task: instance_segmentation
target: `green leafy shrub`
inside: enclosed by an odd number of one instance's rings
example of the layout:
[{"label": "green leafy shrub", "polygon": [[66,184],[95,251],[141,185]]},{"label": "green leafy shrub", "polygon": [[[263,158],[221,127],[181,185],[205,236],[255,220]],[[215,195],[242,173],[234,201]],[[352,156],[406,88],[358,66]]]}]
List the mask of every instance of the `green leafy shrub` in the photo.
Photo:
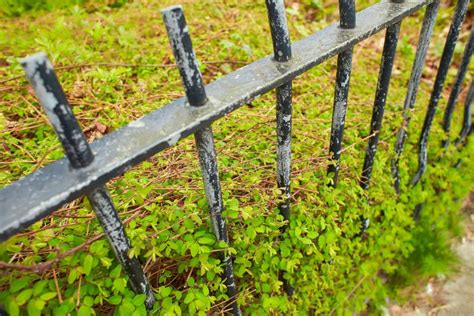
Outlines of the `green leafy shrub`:
[{"label": "green leafy shrub", "polygon": [[29,11],[41,10],[45,10],[50,11],[50,10],[66,8],[72,7],[78,5],[82,5],[89,2],[93,2],[92,6],[97,5],[105,5],[114,8],[123,6],[129,0],[103,0],[99,1],[77,0],[0,0],[0,10],[4,15],[12,17],[16,17],[21,15]]},{"label": "green leafy shrub", "polygon": [[[474,141],[461,150],[451,146],[443,159],[439,144],[444,137],[439,125],[443,111],[438,111],[430,140],[429,155],[431,163],[423,182],[413,188],[407,186],[417,166],[416,147],[435,71],[428,67],[420,88],[405,153],[401,160],[402,194],[396,197],[389,170],[395,134],[401,123],[401,109],[406,91],[406,83],[413,59],[413,37],[419,30],[422,13],[403,20],[400,43],[370,189],[365,193],[358,184],[366,145],[379,64],[383,34],[379,34],[356,47],[341,165],[340,184],[335,188],[328,187],[326,173],[335,68],[334,58],[294,80],[294,114],[291,227],[282,236],[280,229],[283,223],[277,209],[279,195],[275,181],[275,131],[274,94],[269,93],[213,124],[231,244],[230,248],[215,241],[210,223],[193,141],[189,138],[133,168],[107,184],[133,245],[130,255],[140,258],[154,291],[157,302],[153,313],[166,315],[222,313],[229,309],[218,252],[229,252],[233,257],[239,292],[239,302],[246,314],[351,314],[382,305],[397,281],[436,274],[446,269],[450,261],[449,240],[456,233],[461,199],[472,189]],[[179,73],[170,64],[172,60],[166,33],[157,12],[172,0],[132,2],[117,10],[88,11],[81,7],[37,14],[31,11],[16,19],[8,19],[0,33],[2,58],[2,100],[0,104],[4,169],[0,170],[0,185],[5,186],[63,155],[58,141],[26,84],[16,58],[41,50],[47,51],[57,69],[60,81],[87,136],[91,141],[182,95]],[[144,315],[144,299],[127,288],[127,277],[117,263],[88,202],[81,199],[62,208],[3,243],[0,248],[0,302],[13,315],[26,314],[87,315],[112,313],[116,315]],[[184,3],[186,14],[205,81],[210,82],[243,65],[271,53],[271,45],[264,4],[249,0]],[[318,1],[307,1],[292,7],[289,15],[291,36],[295,41],[337,20],[336,6]],[[442,9],[435,35],[446,29],[453,8]],[[282,277],[295,288],[295,295],[289,299],[282,291]],[[309,8],[320,10],[324,6],[325,14],[317,12],[318,20],[302,14]],[[360,235],[361,216],[370,220],[366,234]],[[454,117],[452,134],[460,128],[460,107]],[[423,204],[419,222],[413,219],[413,212],[419,204]],[[442,47],[444,36],[435,36],[432,45]],[[450,71],[446,85],[451,84],[456,71]],[[436,52],[429,51],[429,60],[435,59]],[[452,168],[461,159],[460,169]],[[470,70],[466,82],[473,78]],[[439,106],[444,109],[445,97]]]}]

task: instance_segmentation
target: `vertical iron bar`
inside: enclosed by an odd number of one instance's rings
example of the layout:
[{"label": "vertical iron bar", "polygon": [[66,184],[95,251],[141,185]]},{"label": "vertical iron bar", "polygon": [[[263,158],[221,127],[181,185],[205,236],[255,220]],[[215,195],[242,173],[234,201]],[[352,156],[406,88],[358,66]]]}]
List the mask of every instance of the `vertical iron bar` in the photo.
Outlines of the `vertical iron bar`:
[{"label": "vertical iron bar", "polygon": [[207,101],[207,99],[202,78],[189,33],[185,18],[182,10],[182,6],[177,5],[175,6],[171,6],[161,11],[168,34],[169,39],[176,61],[185,90],[185,91],[189,104],[193,106],[199,106],[204,105]]},{"label": "vertical iron bar", "polygon": [[417,50],[413,64],[411,75],[408,84],[406,97],[404,102],[402,127],[399,129],[395,145],[395,154],[391,161],[391,167],[392,175],[394,178],[394,187],[398,195],[400,192],[400,184],[399,161],[400,157],[402,154],[407,136],[407,131],[411,118],[411,112],[414,108],[419,85],[429,45],[439,8],[439,0],[437,0],[427,6],[425,13],[423,22],[419,37]]},{"label": "vertical iron bar", "polygon": [[[328,173],[333,175],[332,187],[337,185],[338,175],[340,164],[340,159],[345,121],[347,108],[347,102],[349,90],[352,65],[353,46],[338,55],[336,81],[333,108],[333,112],[330,141],[330,153],[332,162],[328,167]],[[355,28],[356,22],[355,4],[354,0],[339,0],[340,26],[343,29],[351,29]]]},{"label": "vertical iron bar", "polygon": [[456,140],[455,145],[457,146],[463,142],[470,132],[471,126],[472,105],[474,97],[474,80],[472,80],[470,85],[467,96],[465,102],[464,111],[463,122],[463,126],[460,133],[459,138]]},{"label": "vertical iron bar", "polygon": [[[201,74],[198,67],[198,63],[193,49],[188,27],[186,23],[185,17],[181,6],[171,6],[161,11],[171,45],[176,61],[184,86],[189,105],[193,107],[205,106],[207,98]],[[200,130],[195,133],[195,140],[205,188],[210,214],[212,226],[217,239],[225,242],[228,246],[229,244],[226,222],[222,215],[223,207],[222,195],[219,178],[217,162],[213,134],[210,126]],[[234,315],[242,315],[236,300],[237,292],[231,257],[227,254],[219,256],[224,264],[225,282],[229,298],[232,302],[232,308]]]},{"label": "vertical iron bar", "polygon": [[[278,205],[285,222],[289,220],[290,208],[290,183],[291,161],[291,138],[292,116],[292,83],[288,82],[280,86],[276,89],[277,105],[277,136],[278,140],[277,149],[277,185],[282,190],[284,201]],[[283,63],[291,60],[291,45],[285,12],[285,9],[283,0],[266,0],[266,4],[273,44],[275,61]],[[287,224],[282,228],[286,231]]]},{"label": "vertical iron bar", "polygon": [[286,16],[285,11],[284,0],[265,0],[266,4],[268,17],[270,25],[270,29],[272,37],[273,48],[274,52],[274,59],[278,62],[285,62],[290,60],[292,56],[291,44]]},{"label": "vertical iron bar", "polygon": [[[276,88],[276,96],[277,102],[276,106],[277,132],[277,185],[282,193],[283,200],[278,206],[280,213],[283,217],[286,223],[282,228],[282,232],[286,231],[289,225],[290,211],[290,199],[291,193],[290,189],[291,161],[291,140],[292,118],[292,82],[290,81]],[[284,63],[290,60],[292,56],[291,44],[283,0],[266,0],[267,11],[272,39],[274,55],[274,60],[284,67]],[[285,291],[289,297],[294,293],[294,289],[289,282],[280,275]]]},{"label": "vertical iron bar", "polygon": [[433,88],[423,126],[419,141],[418,169],[411,182],[412,185],[417,184],[421,179],[427,167],[427,149],[429,133],[443,88],[447,73],[450,65],[461,26],[466,14],[469,0],[459,0],[457,4],[456,11],[447,38],[441,59],[440,64]]},{"label": "vertical iron bar", "polygon": [[[67,157],[72,167],[78,169],[86,167],[91,164],[94,158],[93,154],[79,125],[72,111],[51,64],[45,53],[39,53],[22,59],[21,63],[34,90],[64,148]],[[105,186],[101,186],[87,195],[90,202],[119,262],[121,263],[130,279],[130,283],[133,290],[138,293],[147,294],[146,303],[147,308],[152,308],[154,301],[154,297],[145,275],[137,258],[129,258],[128,253],[131,246],[122,223]]]},{"label": "vertical iron bar", "polygon": [[453,88],[450,95],[444,115],[443,120],[443,129],[447,137],[443,141],[443,147],[447,148],[449,144],[450,128],[453,113],[456,102],[460,92],[461,86],[466,74],[474,49],[474,27],[471,27],[470,36],[463,55],[461,64],[458,71]]},{"label": "vertical iron bar", "polygon": [[344,29],[350,29],[355,28],[356,24],[355,0],[339,0],[339,5],[340,23],[340,27]]},{"label": "vertical iron bar", "polygon": [[378,143],[379,135],[381,129],[384,112],[391,76],[396,50],[401,21],[387,28],[381,64],[375,98],[370,131],[370,136],[364,162],[360,184],[363,189],[367,189],[369,186],[371,174]]},{"label": "vertical iron bar", "polygon": [[276,109],[277,113],[277,184],[282,193],[283,200],[279,205],[279,210],[284,219],[287,223],[282,227],[282,231],[285,231],[289,225],[290,211],[290,198],[291,194],[290,189],[291,159],[291,139],[292,117],[292,83],[288,82],[280,86],[276,89],[277,103]]}]

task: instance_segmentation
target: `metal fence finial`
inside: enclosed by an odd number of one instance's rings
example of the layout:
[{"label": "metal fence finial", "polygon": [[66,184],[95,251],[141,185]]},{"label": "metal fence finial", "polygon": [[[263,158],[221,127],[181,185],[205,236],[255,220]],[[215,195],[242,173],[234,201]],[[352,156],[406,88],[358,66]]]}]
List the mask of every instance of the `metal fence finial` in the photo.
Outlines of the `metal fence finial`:
[{"label": "metal fence finial", "polygon": [[[54,71],[53,67],[46,54],[42,52],[21,59],[21,63],[34,90],[65,150],[68,160],[74,168],[85,168],[93,162],[93,154],[87,141],[73,113]],[[130,242],[110,196],[105,186],[101,186],[87,194],[92,206],[118,260],[122,265],[129,278],[133,290],[138,293],[143,293],[147,295],[145,304],[148,309],[152,308],[155,300],[146,277],[137,258],[131,258],[127,255],[131,247]]]},{"label": "metal fence finial", "polygon": [[55,74],[51,63],[44,52],[39,53],[25,57],[20,62],[25,71],[27,76],[53,127],[60,140],[72,167],[79,168],[88,166],[93,160],[93,154],[79,125],[72,112],[65,95]]},{"label": "metal fence finial", "polygon": [[207,98],[202,78],[194,51],[183,11],[182,6],[178,5],[174,5],[164,9],[161,11],[168,34],[169,39],[185,89],[189,104],[192,106],[200,106],[207,102]]}]

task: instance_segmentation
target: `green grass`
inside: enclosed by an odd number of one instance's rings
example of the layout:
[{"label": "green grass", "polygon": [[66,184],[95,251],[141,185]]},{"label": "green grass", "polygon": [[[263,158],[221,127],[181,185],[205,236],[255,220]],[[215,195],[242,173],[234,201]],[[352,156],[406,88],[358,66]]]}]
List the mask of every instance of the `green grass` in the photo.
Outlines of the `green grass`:
[{"label": "green grass", "polygon": [[[348,314],[365,310],[367,299],[378,307],[392,291],[378,276],[379,272],[402,278],[414,273],[421,276],[432,275],[448,267],[430,267],[427,253],[447,263],[452,259],[446,253],[462,198],[473,188],[473,141],[461,153],[451,147],[447,156],[428,169],[425,183],[411,190],[407,185],[416,168],[416,144],[453,9],[442,7],[416,105],[407,146],[401,162],[402,195],[396,199],[389,170],[395,134],[401,123],[401,113],[422,14],[404,19],[370,191],[362,193],[358,185],[365,149],[383,41],[383,32],[356,46],[339,186],[335,189],[325,186],[336,60],[332,59],[294,80],[294,125],[292,191],[293,205],[289,231],[281,242],[279,230],[283,220],[277,214],[278,195],[275,176],[275,124],[274,93],[267,94],[213,124],[226,210],[241,304],[246,314],[274,314],[306,312]],[[0,186],[5,186],[63,156],[61,147],[24,78],[18,58],[43,49],[49,54],[75,113],[90,140],[102,137],[104,125],[109,132],[184,95],[178,71],[172,66],[173,58],[159,10],[175,1],[143,1],[130,1],[118,8],[105,1],[61,8],[45,7],[19,13],[20,17],[4,17],[0,26],[0,103],[1,154]],[[140,257],[154,289],[162,313],[223,312],[227,307],[225,289],[218,274],[223,270],[214,252],[224,250],[214,242],[193,141],[189,138],[133,168],[107,185],[122,217],[133,246],[132,255]],[[104,237],[39,273],[15,270],[0,270],[0,300],[13,316],[18,308],[31,314],[71,314],[88,315],[92,313],[144,314],[143,296],[131,293]],[[241,66],[271,53],[271,41],[264,4],[250,0],[182,1],[205,82],[210,82]],[[3,243],[0,248],[0,261],[28,266],[51,260],[64,252],[94,239],[102,231],[87,201],[79,199]],[[287,11],[292,40],[300,39],[338,20],[336,1],[292,1]],[[431,134],[429,154],[432,162],[440,156],[439,145],[443,136],[440,124],[449,89],[445,89]],[[296,290],[296,295],[290,300],[282,293],[277,274],[281,268]],[[372,221],[365,237],[358,236],[359,217],[363,214]],[[416,224],[411,217],[414,206],[424,201],[421,224]],[[458,65],[468,32],[464,29],[454,59]],[[453,122],[453,133],[459,132],[462,109],[459,103]],[[451,85],[457,71],[452,68],[445,86]],[[464,162],[459,170],[451,167],[459,158]],[[362,1],[359,10],[376,1]],[[472,65],[466,82],[472,80]],[[461,96],[463,101],[467,89],[464,85]]]}]

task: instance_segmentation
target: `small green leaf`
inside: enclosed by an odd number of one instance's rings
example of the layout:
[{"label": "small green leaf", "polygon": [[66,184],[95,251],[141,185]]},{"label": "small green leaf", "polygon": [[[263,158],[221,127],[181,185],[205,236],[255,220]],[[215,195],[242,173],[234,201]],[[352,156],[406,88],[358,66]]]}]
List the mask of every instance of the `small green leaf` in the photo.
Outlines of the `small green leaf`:
[{"label": "small green leaf", "polygon": [[19,316],[20,311],[17,303],[14,299],[10,299],[6,306],[8,314],[11,316]]},{"label": "small green leaf", "polygon": [[132,315],[135,310],[135,306],[133,304],[129,303],[123,303],[123,304],[119,306],[119,314],[124,316],[128,316]]},{"label": "small green leaf", "polygon": [[214,239],[207,237],[202,237],[198,239],[198,242],[201,244],[212,244],[214,243]]},{"label": "small green leaf", "polygon": [[187,294],[185,298],[184,301],[185,304],[188,304],[194,300],[194,294],[192,292],[190,292],[188,293]]},{"label": "small green leaf", "polygon": [[167,287],[163,286],[159,288],[159,292],[160,292],[162,298],[168,297],[171,293],[172,292],[172,288],[171,287]]},{"label": "small green leaf", "polygon": [[57,293],[55,292],[48,292],[43,294],[39,297],[43,300],[46,301],[50,300],[55,297],[56,297]]},{"label": "small green leaf", "polygon": [[90,307],[83,305],[79,308],[77,315],[80,316],[87,316],[94,315],[94,314],[93,310]]},{"label": "small green leaf", "polygon": [[46,286],[47,286],[48,282],[48,280],[43,280],[36,282],[33,287],[34,295],[37,296],[41,294]]},{"label": "small green leaf", "polygon": [[16,298],[16,301],[19,306],[21,306],[27,302],[29,300],[33,293],[33,290],[31,289],[25,289],[27,290],[23,290]]},{"label": "small green leaf", "polygon": [[71,270],[70,270],[67,281],[68,281],[68,284],[71,284],[76,280],[77,276],[77,270],[75,269]]},{"label": "small green leaf", "polygon": [[143,305],[145,301],[146,297],[146,295],[145,294],[141,294],[136,296],[133,298],[133,304],[138,307],[139,306]]},{"label": "small green leaf", "polygon": [[121,303],[122,299],[122,297],[118,295],[113,295],[115,296],[110,297],[108,300],[109,303],[113,305],[117,305]]},{"label": "small green leaf", "polygon": [[100,260],[102,264],[103,265],[107,268],[109,268],[110,267],[112,263],[112,259],[107,257],[101,257]]},{"label": "small green leaf", "polygon": [[199,245],[195,243],[193,243],[190,247],[191,254],[193,257],[197,256],[197,255],[199,251]]},{"label": "small green leaf", "polygon": [[122,293],[124,291],[126,284],[126,283],[125,279],[119,278],[118,278],[114,280],[113,285],[113,289],[117,291]]},{"label": "small green leaf", "polygon": [[85,274],[88,275],[90,274],[92,267],[93,261],[93,257],[89,254],[85,256],[83,265]]},{"label": "small green leaf", "polygon": [[15,293],[27,286],[29,283],[29,279],[27,278],[20,278],[22,279],[17,279],[13,280],[10,286],[10,291],[11,293]]},{"label": "small green leaf", "polygon": [[121,267],[122,269],[121,265],[117,265],[112,271],[111,270],[110,277],[114,278],[118,278],[119,277],[121,272]]},{"label": "small green leaf", "polygon": [[190,277],[187,282],[188,286],[193,287],[195,285],[195,281],[193,277]]},{"label": "small green leaf", "polygon": [[41,312],[45,305],[45,302],[39,299],[33,299],[29,301],[27,307],[28,315],[31,316],[37,316],[41,315]]}]

